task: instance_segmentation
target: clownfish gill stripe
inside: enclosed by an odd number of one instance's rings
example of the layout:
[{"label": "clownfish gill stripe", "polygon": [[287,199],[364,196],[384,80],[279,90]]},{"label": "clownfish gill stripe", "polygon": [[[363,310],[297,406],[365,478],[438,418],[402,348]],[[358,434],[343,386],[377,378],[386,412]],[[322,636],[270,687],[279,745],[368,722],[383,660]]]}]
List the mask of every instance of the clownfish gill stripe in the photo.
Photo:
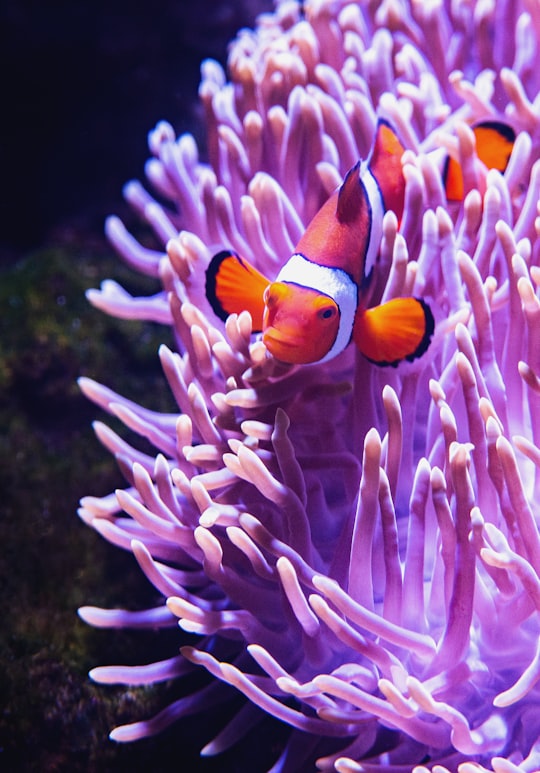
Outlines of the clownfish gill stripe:
[{"label": "clownfish gill stripe", "polygon": [[338,306],[340,313],[340,320],[337,336],[330,350],[320,362],[324,362],[332,358],[345,349],[351,339],[358,302],[358,288],[350,275],[342,269],[318,265],[299,253],[296,253],[289,259],[276,278],[276,282],[281,282],[298,285],[317,291],[331,298]]},{"label": "clownfish gill stripe", "polygon": [[367,165],[362,165],[360,172],[360,181],[363,186],[365,191],[370,213],[370,232],[364,262],[364,282],[368,281],[375,265],[378,254],[383,233],[382,224],[385,211],[384,204],[381,191],[378,183]]}]

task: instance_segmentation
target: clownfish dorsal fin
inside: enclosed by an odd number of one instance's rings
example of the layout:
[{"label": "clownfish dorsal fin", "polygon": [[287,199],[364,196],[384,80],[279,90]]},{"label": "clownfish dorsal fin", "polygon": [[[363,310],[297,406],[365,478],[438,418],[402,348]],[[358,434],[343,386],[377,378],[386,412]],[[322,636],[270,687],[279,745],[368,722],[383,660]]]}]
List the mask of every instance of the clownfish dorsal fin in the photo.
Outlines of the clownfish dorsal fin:
[{"label": "clownfish dorsal fin", "polygon": [[365,248],[369,240],[370,230],[370,209],[365,188],[360,180],[358,163],[347,174],[339,189],[335,191],[314,216],[295,247],[294,253],[299,254],[308,260],[319,265],[338,268],[347,272],[359,282],[362,276]]},{"label": "clownfish dorsal fin", "polygon": [[385,119],[378,119],[374,143],[368,163],[369,168],[379,187],[384,205],[384,209],[394,211],[400,221],[404,206],[405,182],[402,171],[401,159],[405,149],[398,136],[390,124]]},{"label": "clownfish dorsal fin", "polygon": [[357,162],[347,173],[344,180],[339,189],[337,201],[336,216],[339,222],[343,224],[349,224],[358,220],[359,214],[366,204],[364,191],[359,182],[360,162]]},{"label": "clownfish dorsal fin", "polygon": [[357,347],[365,357],[374,363],[383,366],[396,366],[404,359],[411,361],[421,356],[429,346],[434,329],[434,319],[430,307],[423,300],[411,297],[393,299],[376,307],[358,310],[353,329],[353,339]]},{"label": "clownfish dorsal fin", "polygon": [[253,332],[262,332],[264,308],[264,292],[271,282],[247,261],[231,250],[225,250],[216,254],[211,260],[206,270],[206,297],[216,315],[224,321],[233,313],[239,314],[243,311],[248,311],[252,318]]}]

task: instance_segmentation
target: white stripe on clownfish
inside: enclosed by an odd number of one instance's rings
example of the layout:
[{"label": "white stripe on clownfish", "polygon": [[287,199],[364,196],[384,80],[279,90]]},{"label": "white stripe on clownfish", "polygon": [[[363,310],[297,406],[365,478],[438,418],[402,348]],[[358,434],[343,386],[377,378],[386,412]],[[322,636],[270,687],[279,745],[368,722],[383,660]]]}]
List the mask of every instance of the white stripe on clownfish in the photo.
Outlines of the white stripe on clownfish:
[{"label": "white stripe on clownfish", "polygon": [[358,287],[350,275],[341,269],[320,265],[311,261],[303,255],[296,253],[288,260],[279,273],[275,281],[295,285],[317,291],[331,298],[336,304],[340,313],[339,327],[335,340],[330,350],[319,362],[323,362],[332,358],[344,350],[351,340],[358,303]]},{"label": "white stripe on clownfish", "polygon": [[370,210],[370,228],[369,239],[365,255],[364,264],[364,282],[369,281],[378,256],[383,233],[383,219],[385,212],[384,202],[379,184],[375,178],[367,164],[362,164],[360,171],[360,181],[363,185]]}]

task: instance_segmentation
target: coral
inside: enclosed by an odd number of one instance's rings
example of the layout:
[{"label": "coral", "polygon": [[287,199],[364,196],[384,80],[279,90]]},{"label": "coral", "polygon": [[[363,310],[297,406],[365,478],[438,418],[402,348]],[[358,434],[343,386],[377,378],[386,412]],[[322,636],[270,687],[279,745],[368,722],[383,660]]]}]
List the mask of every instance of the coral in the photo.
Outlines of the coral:
[{"label": "coral", "polygon": [[[205,61],[200,92],[206,115],[209,162],[200,161],[194,140],[161,122],[151,134],[147,176],[156,198],[134,181],[125,187],[126,198],[155,233],[156,250],[139,244],[116,217],[106,223],[110,240],[128,265],[161,281],[161,291],[152,297],[133,297],[114,282],[88,294],[92,303],[114,316],[155,321],[173,327],[177,350],[161,346],[159,357],[179,413],[163,414],[147,409],[87,378],[80,380],[84,394],[156,448],[156,456],[133,447],[102,423],[95,425],[98,438],[117,458],[128,487],[104,499],[83,498],[80,516],[110,542],[130,551],[164,600],[161,607],[139,611],[81,608],[81,617],[96,626],[179,627],[201,638],[166,661],[133,667],[110,666],[93,669],[91,678],[104,683],[148,684],[205,668],[216,682],[180,700],[155,717],[114,729],[112,739],[131,742],[225,699],[230,684],[246,696],[246,704],[202,751],[215,755],[255,728],[263,710],[292,726],[290,739],[271,771],[297,771],[312,766],[337,771],[425,771],[424,764],[439,764],[438,770],[534,771],[540,767],[540,575],[540,540],[537,510],[540,499],[540,384],[538,204],[540,183],[538,99],[540,75],[534,61],[540,31],[534,3],[415,2],[352,3],[341,0],[278,3],[274,13],[261,16],[255,31],[242,30],[229,51],[229,81],[216,62]],[[217,321],[204,295],[204,271],[214,251],[231,246],[269,276],[277,274],[312,216],[357,159],[368,154],[377,114],[392,122],[408,149],[403,159],[406,199],[403,221],[386,213],[373,301],[414,293],[430,301],[438,323],[428,354],[395,370],[376,368],[350,348],[330,363],[294,367],[275,362],[252,332],[248,313]],[[472,124],[485,119],[509,122],[518,134],[505,175],[477,162]],[[450,152],[463,169],[464,201],[447,202],[441,178],[441,158]]]}]

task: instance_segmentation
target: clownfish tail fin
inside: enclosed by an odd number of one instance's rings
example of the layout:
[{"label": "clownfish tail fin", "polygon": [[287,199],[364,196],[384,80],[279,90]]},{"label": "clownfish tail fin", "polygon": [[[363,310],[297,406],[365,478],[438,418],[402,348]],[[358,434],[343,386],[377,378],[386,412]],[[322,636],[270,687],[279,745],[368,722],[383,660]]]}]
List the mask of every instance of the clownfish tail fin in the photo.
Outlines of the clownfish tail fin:
[{"label": "clownfish tail fin", "polygon": [[216,316],[225,322],[229,315],[234,313],[239,314],[243,311],[247,311],[251,314],[254,333],[262,330],[264,307],[264,291],[271,282],[265,277],[247,261],[231,250],[224,250],[213,256],[206,270],[206,297]]},{"label": "clownfish tail fin", "polygon": [[396,366],[403,360],[411,361],[423,355],[429,347],[434,330],[434,317],[428,304],[421,299],[408,297],[394,299],[378,306],[368,309],[360,309],[357,313],[353,330],[353,339],[360,352],[373,363],[382,366]]}]

